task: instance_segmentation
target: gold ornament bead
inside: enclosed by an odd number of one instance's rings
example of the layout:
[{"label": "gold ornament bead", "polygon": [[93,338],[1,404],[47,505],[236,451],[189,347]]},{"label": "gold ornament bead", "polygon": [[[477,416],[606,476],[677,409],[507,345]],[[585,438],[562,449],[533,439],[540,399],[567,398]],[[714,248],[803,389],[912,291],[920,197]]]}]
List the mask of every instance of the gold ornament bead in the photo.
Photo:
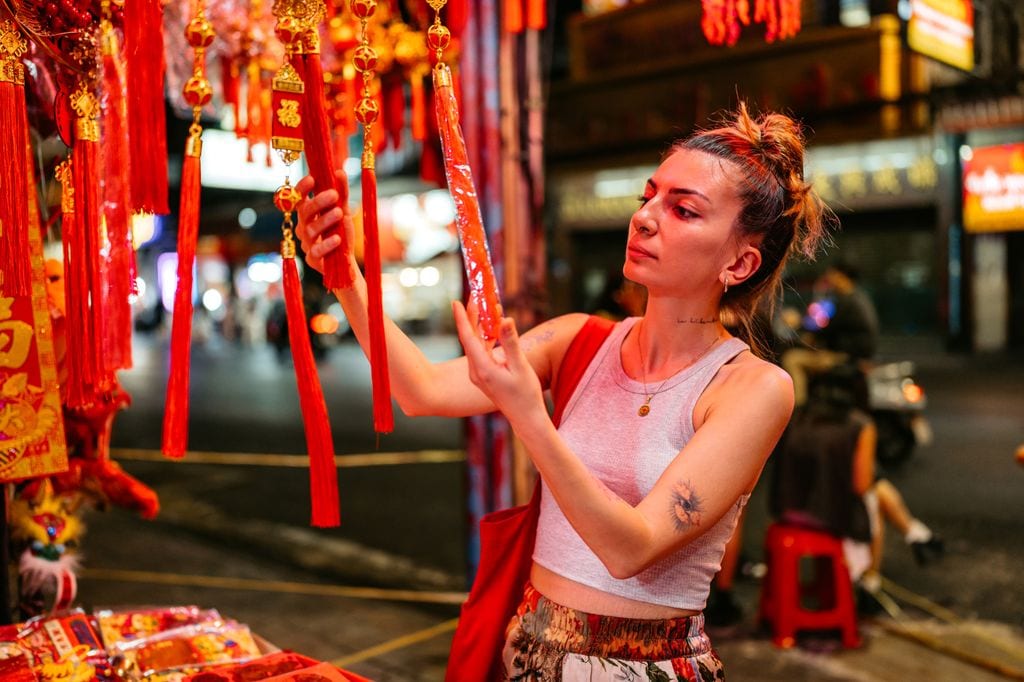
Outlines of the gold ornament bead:
[{"label": "gold ornament bead", "polygon": [[366,19],[373,15],[377,6],[376,0],[352,0],[351,7],[353,14],[360,19]]},{"label": "gold ornament bead", "polygon": [[355,51],[353,57],[353,62],[356,69],[361,72],[367,72],[374,71],[377,66],[378,56],[376,51],[371,47],[367,45],[360,45]]},{"label": "gold ornament bead", "polygon": [[355,114],[358,121],[365,126],[367,126],[375,122],[379,113],[379,108],[377,102],[373,98],[367,97],[363,97],[359,102],[355,108]]},{"label": "gold ornament bead", "polygon": [[199,76],[192,76],[186,83],[183,89],[183,95],[187,104],[193,108],[202,107],[209,103],[212,97],[213,91],[210,83],[206,78]]},{"label": "gold ornament bead", "polygon": [[296,189],[288,183],[276,189],[273,200],[275,205],[281,212],[286,214],[294,211],[297,204],[302,198]]},{"label": "gold ornament bead", "polygon": [[433,50],[442,50],[446,49],[450,42],[451,38],[451,34],[448,28],[440,24],[432,24],[427,31],[427,40],[429,47]]},{"label": "gold ornament bead", "polygon": [[305,28],[296,18],[289,16],[285,16],[278,20],[275,27],[275,33],[281,42],[285,45],[291,45],[300,39],[305,32]]},{"label": "gold ornament bead", "polygon": [[205,17],[197,16],[190,21],[185,30],[185,36],[189,44],[194,48],[206,48],[213,42],[215,35],[212,25]]}]

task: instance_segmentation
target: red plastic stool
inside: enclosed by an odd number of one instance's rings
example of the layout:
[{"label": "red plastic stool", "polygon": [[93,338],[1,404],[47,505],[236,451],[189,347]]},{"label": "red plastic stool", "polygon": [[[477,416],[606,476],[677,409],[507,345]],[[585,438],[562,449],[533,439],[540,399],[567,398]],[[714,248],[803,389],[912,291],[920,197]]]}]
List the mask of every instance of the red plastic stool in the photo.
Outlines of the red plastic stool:
[{"label": "red plastic stool", "polygon": [[[843,646],[849,648],[860,646],[853,590],[840,539],[824,532],[774,522],[768,529],[765,542],[767,572],[762,587],[759,612],[759,621],[771,623],[774,644],[782,648],[794,647],[796,633],[801,630],[815,630],[838,629],[841,633]],[[800,565],[803,556],[815,559],[815,581],[810,584],[801,584]],[[813,610],[802,603],[808,597],[816,598],[818,608]]]}]

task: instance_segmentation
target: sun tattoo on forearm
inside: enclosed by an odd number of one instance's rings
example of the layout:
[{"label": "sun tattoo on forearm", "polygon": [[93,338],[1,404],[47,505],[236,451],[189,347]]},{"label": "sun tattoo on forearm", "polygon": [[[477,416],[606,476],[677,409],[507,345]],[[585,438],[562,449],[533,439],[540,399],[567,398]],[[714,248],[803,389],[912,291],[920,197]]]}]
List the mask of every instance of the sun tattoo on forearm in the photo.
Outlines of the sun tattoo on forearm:
[{"label": "sun tattoo on forearm", "polygon": [[703,510],[703,502],[697,494],[689,481],[679,481],[673,485],[671,496],[671,507],[670,512],[677,531],[684,532],[694,527],[700,527]]}]

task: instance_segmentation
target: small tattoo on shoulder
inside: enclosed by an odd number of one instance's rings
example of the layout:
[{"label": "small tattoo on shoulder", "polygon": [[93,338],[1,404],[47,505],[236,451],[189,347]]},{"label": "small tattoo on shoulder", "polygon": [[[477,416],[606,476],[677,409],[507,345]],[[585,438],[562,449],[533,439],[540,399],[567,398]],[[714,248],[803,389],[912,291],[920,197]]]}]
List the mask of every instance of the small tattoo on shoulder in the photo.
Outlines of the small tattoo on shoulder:
[{"label": "small tattoo on shoulder", "polygon": [[718,322],[719,318],[715,317],[711,318],[695,317],[691,317],[687,318],[677,318],[677,324],[698,324],[702,325],[709,324],[713,324]]},{"label": "small tattoo on shoulder", "polygon": [[524,340],[521,346],[524,351],[529,350],[538,346],[543,343],[549,342],[554,336],[554,329],[549,328],[545,329],[542,328],[537,330],[537,333]]},{"label": "small tattoo on shoulder", "polygon": [[673,485],[671,497],[671,507],[670,512],[677,531],[684,532],[691,528],[700,526],[703,509],[703,502],[689,481],[679,481]]}]

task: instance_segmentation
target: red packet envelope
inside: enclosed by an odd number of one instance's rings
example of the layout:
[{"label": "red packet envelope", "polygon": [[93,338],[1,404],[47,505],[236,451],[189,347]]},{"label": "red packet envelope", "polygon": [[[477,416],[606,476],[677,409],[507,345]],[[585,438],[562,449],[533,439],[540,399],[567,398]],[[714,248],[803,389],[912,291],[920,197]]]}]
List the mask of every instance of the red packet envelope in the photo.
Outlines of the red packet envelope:
[{"label": "red packet envelope", "polygon": [[[36,205],[30,200],[30,223],[28,231],[31,260],[31,294],[26,296],[10,296],[0,284],[0,412],[4,417],[0,431],[0,483],[64,472],[68,469],[52,326],[46,297],[42,242]],[[10,187],[2,191],[17,191]]]},{"label": "red packet envelope", "polygon": [[115,657],[119,659],[119,667],[130,672],[129,679],[163,680],[180,680],[205,668],[225,663],[247,661],[259,656],[260,652],[247,626],[232,622],[219,622],[186,626],[120,645],[114,646]]},{"label": "red packet envelope", "polygon": [[119,610],[105,609],[94,612],[105,647],[110,652],[116,644],[143,638],[177,628],[198,623],[222,620],[218,612],[212,609],[204,610],[196,606],[148,607]]},{"label": "red packet envelope", "polygon": [[27,651],[33,671],[40,682],[74,682],[106,679],[109,672],[108,660],[97,635],[85,614],[78,609],[49,617],[38,617],[27,621],[19,634],[18,644]]},{"label": "red packet envelope", "polygon": [[[0,680],[7,682],[38,682],[32,668],[26,652],[17,642],[13,641],[0,641]],[[5,629],[12,626],[0,627],[0,633]],[[9,639],[0,634],[0,638],[5,640]]]}]

